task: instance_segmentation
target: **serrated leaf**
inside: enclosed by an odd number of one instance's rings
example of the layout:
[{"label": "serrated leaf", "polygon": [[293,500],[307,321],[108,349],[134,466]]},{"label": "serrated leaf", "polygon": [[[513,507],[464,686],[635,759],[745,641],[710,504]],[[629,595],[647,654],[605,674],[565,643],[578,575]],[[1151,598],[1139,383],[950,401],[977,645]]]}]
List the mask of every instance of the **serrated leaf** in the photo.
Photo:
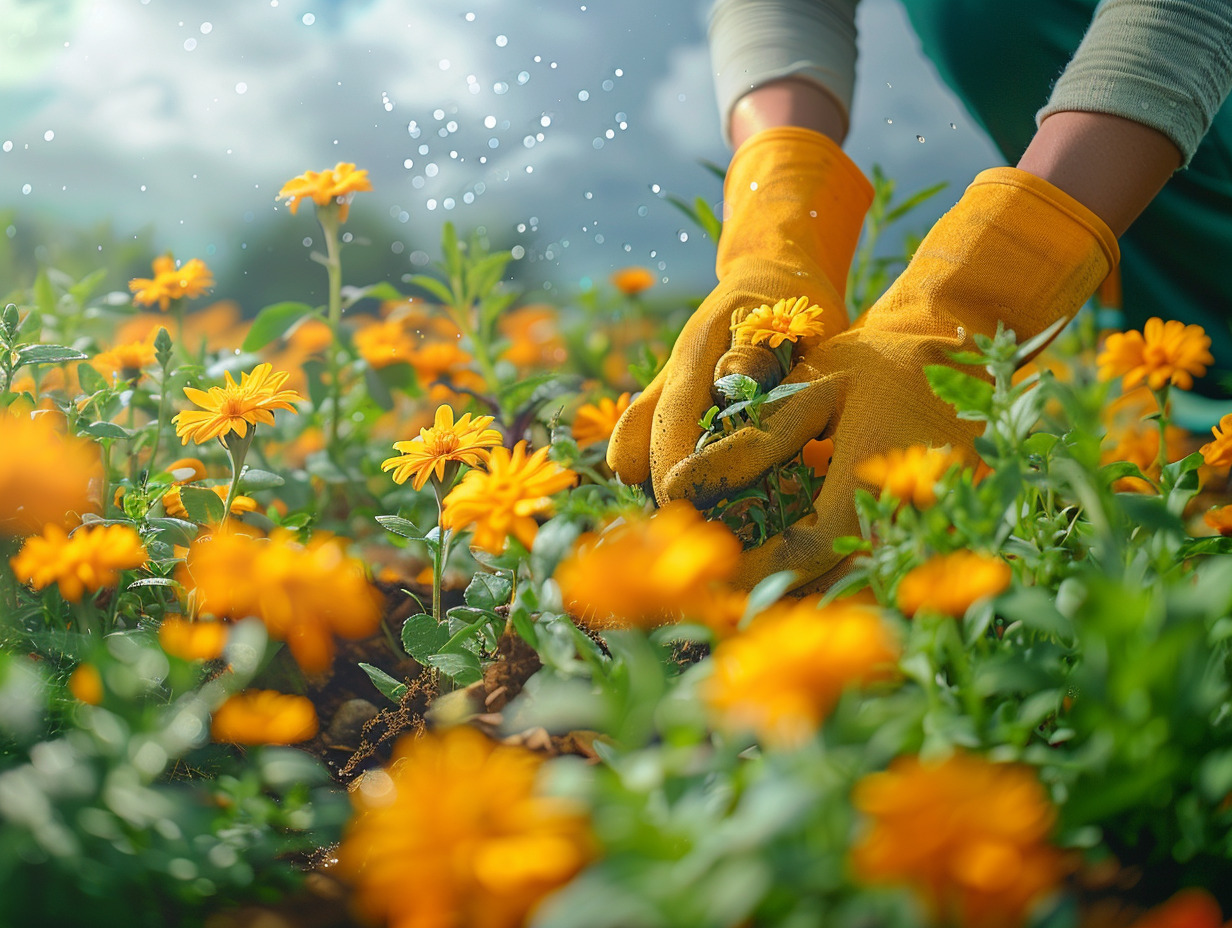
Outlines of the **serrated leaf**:
[{"label": "serrated leaf", "polygon": [[286,482],[282,476],[265,470],[245,467],[240,479],[240,489],[248,491],[259,491],[283,486]]},{"label": "serrated leaf", "polygon": [[387,673],[372,665],[362,662],[358,662],[358,666],[366,673],[371,681],[378,690],[395,704],[399,703],[408,689],[408,685],[404,682],[395,679]]},{"label": "serrated leaf", "polygon": [[482,670],[478,657],[469,652],[452,652],[434,654],[428,658],[428,664],[436,668],[450,677],[458,684],[464,686],[477,682],[482,678]]},{"label": "serrated leaf", "polygon": [[315,312],[315,308],[303,302],[291,301],[284,301],[268,305],[259,311],[241,347],[243,351],[254,352],[267,345],[283,335],[298,321]]},{"label": "serrated leaf", "polygon": [[429,657],[439,652],[450,638],[447,626],[443,624],[438,624],[432,616],[422,613],[409,617],[402,626],[401,639],[403,647],[410,656],[421,664],[426,664]]},{"label": "serrated leaf", "polygon": [[200,487],[186,487],[180,489],[180,499],[190,518],[195,522],[203,524],[215,524],[221,522],[224,514],[225,501],[212,490]]},{"label": "serrated leaf", "polygon": [[464,600],[468,606],[491,612],[498,607],[508,603],[512,594],[513,588],[510,578],[498,574],[476,573],[464,591]]},{"label": "serrated leaf", "polygon": [[16,359],[15,368],[31,364],[55,364],[73,361],[85,360],[89,357],[85,352],[69,347],[59,345],[37,344],[23,347],[18,350]]},{"label": "serrated leaf", "polygon": [[934,393],[944,401],[955,407],[959,413],[976,413],[985,418],[991,415],[992,408],[993,386],[986,381],[946,365],[925,365],[925,374]]}]

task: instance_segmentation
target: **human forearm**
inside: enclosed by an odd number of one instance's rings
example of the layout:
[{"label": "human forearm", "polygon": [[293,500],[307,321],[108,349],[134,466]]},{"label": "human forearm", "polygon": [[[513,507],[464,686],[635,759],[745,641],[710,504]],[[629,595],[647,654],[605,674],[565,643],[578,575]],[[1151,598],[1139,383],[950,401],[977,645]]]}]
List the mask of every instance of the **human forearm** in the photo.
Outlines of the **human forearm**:
[{"label": "human forearm", "polygon": [[1132,120],[1110,114],[1087,112],[1057,112],[1044,119],[1018,165],[1020,169],[1048,181],[1079,201],[1103,220],[1119,238],[1181,164],[1182,154],[1173,142],[1160,131]]}]

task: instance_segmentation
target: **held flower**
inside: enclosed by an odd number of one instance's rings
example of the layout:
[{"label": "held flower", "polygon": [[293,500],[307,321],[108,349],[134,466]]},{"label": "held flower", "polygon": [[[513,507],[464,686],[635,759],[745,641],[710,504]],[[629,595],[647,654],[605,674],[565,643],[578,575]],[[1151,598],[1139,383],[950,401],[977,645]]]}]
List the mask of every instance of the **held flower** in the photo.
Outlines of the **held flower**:
[{"label": "held flower", "polygon": [[353,193],[373,190],[366,170],[356,170],[355,163],[339,162],[334,167],[320,172],[308,171],[286,182],[277,195],[276,200],[286,199],[291,213],[296,214],[302,200],[311,199],[319,209],[337,204],[339,222],[346,222]]},{"label": "held flower", "polygon": [[781,299],[772,306],[764,304],[759,308],[751,310],[741,320],[732,322],[733,343],[755,345],[765,343],[772,349],[778,348],[784,341],[796,343],[800,338],[823,335],[822,309],[816,305],[810,305],[808,298],[803,296],[795,299]]},{"label": "held flower", "polygon": [[959,618],[978,600],[1001,593],[1011,584],[1012,572],[1008,564],[999,558],[967,550],[961,550],[946,554],[937,555],[909,571],[899,583],[897,594],[897,606],[905,615],[913,616],[920,612],[929,612]]},{"label": "held flower", "polygon": [[247,435],[249,427],[260,423],[274,425],[273,410],[296,411],[291,403],[301,401],[305,398],[293,390],[281,389],[289,375],[285,372],[274,372],[271,364],[261,363],[249,373],[241,373],[241,382],[237,385],[228,371],[225,375],[226,383],[224,387],[212,387],[207,391],[185,387],[184,394],[201,409],[182,411],[174,419],[177,435],[185,446],[190,440],[201,445],[215,438],[223,438],[234,431],[241,439]]},{"label": "held flower", "polygon": [[174,300],[196,298],[208,292],[214,285],[212,273],[202,260],[194,258],[177,267],[173,257],[169,254],[155,258],[152,265],[154,276],[150,278],[133,278],[129,283],[134,303],[145,305],[158,304],[161,311],[167,311]]},{"label": "held flower", "polygon": [[861,462],[855,470],[859,478],[880,488],[882,495],[890,495],[904,504],[909,503],[922,510],[937,503],[936,485],[952,466],[961,463],[961,456],[947,447],[933,448],[917,445],[903,449],[893,448],[882,455],[875,455]]},{"label": "held flower", "polygon": [[488,449],[501,444],[502,435],[489,427],[494,420],[493,416],[478,416],[473,419],[468,412],[455,422],[452,407],[443,404],[436,411],[434,425],[422,429],[416,438],[395,443],[393,447],[402,454],[382,461],[382,471],[393,471],[392,480],[401,485],[411,478],[413,490],[421,490],[431,476],[439,484],[444,485],[446,468],[450,465],[465,465],[473,467],[486,461],[490,455]]},{"label": "held flower", "polygon": [[317,734],[318,718],[313,704],[307,697],[284,694],[271,690],[252,690],[233,695],[214,712],[211,727],[211,737],[217,742],[253,745],[264,744],[287,745],[309,740]]},{"label": "held flower", "polygon": [[584,813],[571,802],[539,794],[535,785],[542,761],[524,748],[495,744],[469,727],[399,740],[390,766],[366,774],[351,794],[356,811],[337,853],[341,874],[354,885],[358,910],[369,920],[396,928],[419,928],[469,925],[487,928],[518,928],[528,922],[540,900],[572,879],[595,855],[594,840]]},{"label": "held flower", "polygon": [[114,524],[82,527],[69,535],[58,525],[51,523],[46,526],[42,535],[30,536],[10,562],[19,579],[40,590],[54,583],[58,585],[62,597],[67,601],[79,602],[87,590],[91,592],[114,585],[119,580],[119,570],[140,568],[146,561],[147,553],[137,532],[126,525]]},{"label": "held flower", "polygon": [[925,763],[915,756],[897,758],[886,771],[868,775],[856,784],[852,802],[868,819],[868,829],[851,850],[856,877],[865,883],[906,885],[925,903],[938,923],[962,925],[966,928],[1013,928],[1024,923],[1033,905],[1059,885],[1063,872],[1060,854],[1048,841],[1056,813],[1034,773],[1025,767],[993,763],[977,756],[956,754],[939,763]]},{"label": "held flower", "polygon": [[630,516],[600,533],[587,533],[578,539],[571,554],[560,564],[555,573],[566,608],[579,617],[596,624],[652,626],[664,623],[680,612],[693,609],[710,589],[729,577],[736,566],[741,543],[723,523],[706,521],[689,502],[674,500],[647,516]]},{"label": "held flower", "polygon": [[532,548],[538,527],[536,516],[550,514],[552,507],[551,496],[573,485],[577,475],[547,459],[548,448],[544,447],[528,455],[526,442],[520,440],[512,451],[498,446],[491,450],[486,470],[469,470],[444,500],[440,525],[455,531],[473,527],[472,545],[494,554],[502,553],[508,536],[513,536],[527,549]]},{"label": "held flower", "polygon": [[584,404],[577,410],[572,427],[573,436],[580,450],[610,439],[618,420],[630,404],[631,394],[625,391],[615,401],[606,397],[601,398],[597,404]]},{"label": "held flower", "polygon": [[757,617],[746,630],[719,643],[713,654],[714,673],[704,682],[703,697],[723,727],[754,732],[763,743],[785,747],[797,746],[813,735],[847,688],[894,678],[900,647],[892,631],[874,607],[837,603],[818,610],[815,599],[777,606]]},{"label": "held flower", "polygon": [[1107,337],[1103,351],[1097,357],[1099,379],[1105,382],[1121,376],[1123,388],[1128,389],[1144,382],[1156,392],[1170,383],[1185,391],[1193,388],[1193,377],[1201,377],[1215,360],[1209,350],[1211,340],[1201,326],[1153,317],[1147,321],[1141,333],[1135,330],[1113,333]]}]

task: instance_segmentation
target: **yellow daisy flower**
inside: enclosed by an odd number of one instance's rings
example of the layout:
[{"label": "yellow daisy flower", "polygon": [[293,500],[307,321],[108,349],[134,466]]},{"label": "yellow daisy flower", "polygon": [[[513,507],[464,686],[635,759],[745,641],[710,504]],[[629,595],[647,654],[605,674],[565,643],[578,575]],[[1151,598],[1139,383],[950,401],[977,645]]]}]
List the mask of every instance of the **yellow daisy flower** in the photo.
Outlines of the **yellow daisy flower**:
[{"label": "yellow daisy flower", "polygon": [[772,306],[764,305],[750,311],[741,319],[732,323],[731,327],[735,344],[756,344],[767,343],[771,349],[778,348],[782,341],[797,342],[800,338],[823,335],[822,308],[810,304],[806,296],[794,299],[781,299]]},{"label": "yellow daisy flower", "polygon": [[78,602],[86,591],[93,592],[113,585],[119,580],[119,570],[139,568],[146,562],[147,553],[137,532],[126,525],[114,524],[82,527],[69,536],[59,525],[49,523],[42,534],[29,537],[11,561],[14,572],[19,579],[40,590],[54,583],[58,585],[61,596],[67,601]]},{"label": "yellow daisy flower", "polygon": [[354,163],[338,162],[334,168],[319,172],[309,171],[286,182],[275,199],[286,199],[291,213],[296,214],[301,201],[309,198],[321,209],[337,202],[339,222],[345,222],[348,216],[350,201],[354,193],[372,190],[367,170],[357,170]]},{"label": "yellow daisy flower", "polygon": [[215,285],[212,273],[202,260],[194,258],[177,267],[173,257],[169,254],[156,257],[152,263],[154,278],[135,278],[129,281],[129,288],[134,293],[133,302],[142,305],[152,305],[157,303],[161,311],[168,311],[171,301],[186,298],[195,298],[204,294]]},{"label": "yellow daisy flower", "polygon": [[174,419],[177,435],[185,445],[191,440],[199,444],[235,432],[242,438],[247,435],[249,425],[274,424],[273,410],[281,409],[296,412],[291,404],[305,399],[295,391],[281,389],[290,374],[283,372],[274,372],[270,364],[264,362],[248,373],[242,373],[238,386],[228,371],[225,375],[227,384],[222,387],[211,387],[208,392],[188,387],[184,388],[185,396],[202,409],[181,412]]},{"label": "yellow daisy flower", "polygon": [[608,440],[611,436],[618,420],[630,404],[631,396],[630,392],[624,392],[615,401],[606,397],[601,398],[597,404],[585,404],[577,409],[572,428],[573,436],[580,449]]},{"label": "yellow daisy flower", "polygon": [[414,490],[421,490],[431,475],[440,486],[449,482],[445,480],[446,466],[452,464],[474,466],[488,459],[487,449],[501,444],[502,437],[499,432],[488,427],[495,418],[491,416],[477,416],[473,420],[468,412],[455,422],[452,408],[443,404],[437,409],[433,426],[421,429],[418,438],[396,442],[393,447],[403,454],[384,460],[381,466],[383,471],[393,471],[393,480],[400,485],[411,479]]},{"label": "yellow daisy flower", "polygon": [[577,475],[547,459],[548,450],[546,446],[528,455],[526,442],[522,441],[511,451],[502,447],[493,447],[487,465],[488,471],[476,469],[469,471],[444,500],[441,522],[446,529],[458,530],[473,528],[472,545],[497,555],[504,549],[507,538],[512,535],[528,549],[532,547],[539,526],[534,516],[549,514],[552,508],[551,496],[573,485]]}]

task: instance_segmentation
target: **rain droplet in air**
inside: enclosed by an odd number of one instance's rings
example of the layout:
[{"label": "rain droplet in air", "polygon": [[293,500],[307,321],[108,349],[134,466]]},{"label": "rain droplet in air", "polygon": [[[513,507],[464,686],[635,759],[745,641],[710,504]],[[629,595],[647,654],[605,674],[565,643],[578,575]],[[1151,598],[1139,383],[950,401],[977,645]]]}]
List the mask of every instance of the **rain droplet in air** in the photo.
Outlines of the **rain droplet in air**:
[{"label": "rain droplet in air", "polygon": [[890,117],[885,117],[885,123],[889,125],[893,125],[893,119]]},{"label": "rain droplet in air", "polygon": [[949,122],[949,126],[952,130],[956,130],[957,126],[954,122]]},{"label": "rain droplet in air", "polygon": [[925,142],[926,140],[924,136],[916,134],[916,138],[917,142],[921,143],[921,144]]},{"label": "rain droplet in air", "polygon": [[29,195],[32,191],[32,187],[28,182],[22,186],[21,191],[23,195]]},{"label": "rain droplet in air", "polygon": [[551,119],[548,115],[543,115],[540,119],[540,125],[545,128],[551,126]]},{"label": "rain droplet in air", "polygon": [[683,230],[678,230],[677,235],[679,241],[683,243],[688,241],[689,237],[688,232],[682,229]]},{"label": "rain droplet in air", "polygon": [[184,50],[191,52],[197,47],[197,40],[193,36],[184,41],[183,46]]},{"label": "rain droplet in air", "polygon": [[315,22],[315,15],[311,13],[306,13],[302,16],[301,20],[304,25],[309,26],[313,25]]},{"label": "rain droplet in air", "polygon": [[11,140],[5,140],[2,146],[1,146],[4,152],[10,152],[13,148],[13,144]]},{"label": "rain droplet in air", "polygon": [[202,22],[199,28],[200,32],[204,35],[208,34],[212,31],[213,25],[209,22]]},{"label": "rain droplet in air", "polygon": [[499,47],[505,47],[508,43],[508,37],[502,34],[495,37],[495,44]]},{"label": "rain droplet in air", "polygon": [[508,92],[509,86],[506,82],[500,81],[502,82],[496,82],[493,86],[493,92],[499,95],[502,95]]},{"label": "rain droplet in air", "polygon": [[49,129],[45,131],[44,136],[43,135],[44,140],[49,142],[54,139],[54,131]]},{"label": "rain droplet in air", "polygon": [[578,100],[584,102],[589,99],[589,92],[585,90],[580,90],[577,96]]},{"label": "rain droplet in air", "polygon": [[530,79],[530,75],[528,71],[522,70],[517,76],[517,82],[519,85],[523,85],[527,83]]}]

